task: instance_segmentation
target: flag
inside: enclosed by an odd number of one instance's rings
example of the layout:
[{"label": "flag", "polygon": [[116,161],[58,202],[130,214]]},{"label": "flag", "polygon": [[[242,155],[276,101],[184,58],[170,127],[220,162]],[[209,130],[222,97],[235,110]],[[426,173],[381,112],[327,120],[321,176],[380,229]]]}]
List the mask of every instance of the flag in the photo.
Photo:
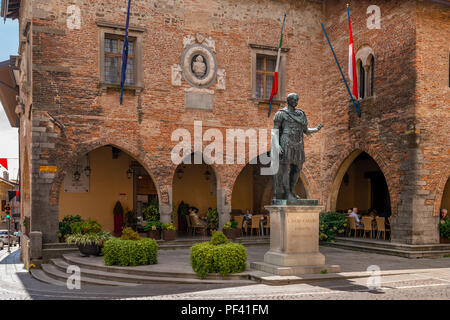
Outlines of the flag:
[{"label": "flag", "polygon": [[120,104],[122,104],[123,100],[123,92],[124,86],[126,79],[126,71],[128,59],[128,51],[129,47],[128,34],[129,22],[130,14],[131,0],[128,0],[128,5],[126,23],[125,34],[125,38],[124,42],[122,59],[121,76],[121,87],[120,100]]},{"label": "flag", "polygon": [[349,79],[352,81],[353,85],[352,91],[353,95],[357,99],[359,99],[358,90],[357,76],[356,65],[356,59],[354,47],[352,31],[350,13],[349,9],[349,5],[347,5],[347,9],[349,26],[349,56],[348,65]]},{"label": "flag", "polygon": [[0,166],[4,167],[7,171],[8,170],[7,159],[8,158],[0,158]]},{"label": "flag", "polygon": [[283,33],[285,25],[286,14],[284,14],[283,22],[281,31],[281,35],[279,45],[277,57],[276,65],[273,83],[272,89],[270,97],[270,101],[269,108],[268,117],[270,117],[271,110],[273,98],[278,92],[278,74],[280,61],[282,44],[283,38]]}]

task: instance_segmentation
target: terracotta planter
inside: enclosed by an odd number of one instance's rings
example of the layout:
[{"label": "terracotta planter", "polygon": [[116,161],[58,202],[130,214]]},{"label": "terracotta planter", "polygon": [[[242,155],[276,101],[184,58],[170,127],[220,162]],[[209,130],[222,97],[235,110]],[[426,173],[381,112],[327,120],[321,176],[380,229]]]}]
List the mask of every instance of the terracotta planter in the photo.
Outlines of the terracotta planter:
[{"label": "terracotta planter", "polygon": [[440,237],[440,243],[450,243],[450,238]]},{"label": "terracotta planter", "polygon": [[149,238],[155,239],[156,240],[160,240],[161,238],[161,231],[159,230],[149,230],[147,233]]},{"label": "terracotta planter", "polygon": [[163,240],[168,241],[174,241],[176,238],[176,230],[163,230],[162,232],[162,236]]},{"label": "terracotta planter", "polygon": [[102,246],[94,245],[78,245],[79,250],[82,256],[88,256],[92,255],[95,256],[99,256],[101,252]]}]

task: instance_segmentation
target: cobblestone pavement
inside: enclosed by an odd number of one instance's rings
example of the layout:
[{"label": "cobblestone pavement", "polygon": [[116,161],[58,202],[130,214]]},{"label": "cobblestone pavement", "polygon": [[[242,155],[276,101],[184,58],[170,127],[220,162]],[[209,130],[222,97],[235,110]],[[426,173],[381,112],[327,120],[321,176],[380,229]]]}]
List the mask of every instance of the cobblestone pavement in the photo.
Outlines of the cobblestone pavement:
[{"label": "cobblestone pavement", "polygon": [[[19,250],[14,248],[11,254],[7,255],[7,250],[0,250],[0,300],[19,299],[36,299],[40,300],[67,299],[160,299],[174,300],[195,299],[201,300],[224,299],[242,299],[251,300],[268,299],[285,300],[306,299],[310,300],[323,299],[427,299],[450,299],[450,271],[450,262],[450,258],[434,259],[422,259],[414,260],[397,257],[350,251],[334,248],[325,247],[320,250],[326,255],[328,263],[341,264],[342,272],[353,271],[365,271],[369,265],[376,264],[383,270],[430,269],[425,272],[416,272],[412,270],[409,274],[381,276],[378,290],[369,290],[368,284],[376,285],[375,278],[363,278],[348,280],[321,281],[308,284],[297,284],[281,286],[270,286],[262,284],[247,285],[243,286],[215,285],[159,284],[126,287],[94,286],[83,285],[80,290],[70,290],[64,287],[52,286],[35,280],[23,267],[19,259]],[[263,246],[249,248],[250,260],[256,259],[268,249]],[[181,256],[185,256],[187,252],[181,251],[177,253],[177,260]],[[166,255],[175,252],[171,250],[160,254]]]}]

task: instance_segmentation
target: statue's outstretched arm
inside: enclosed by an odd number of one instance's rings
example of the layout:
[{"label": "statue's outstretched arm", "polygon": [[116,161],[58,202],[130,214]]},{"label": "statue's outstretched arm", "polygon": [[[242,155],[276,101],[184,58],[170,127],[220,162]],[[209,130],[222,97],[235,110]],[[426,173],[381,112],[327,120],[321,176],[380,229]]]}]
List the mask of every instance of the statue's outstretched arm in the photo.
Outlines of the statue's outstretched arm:
[{"label": "statue's outstretched arm", "polygon": [[321,123],[315,128],[308,128],[306,134],[310,134],[318,132],[323,126],[323,124]]}]

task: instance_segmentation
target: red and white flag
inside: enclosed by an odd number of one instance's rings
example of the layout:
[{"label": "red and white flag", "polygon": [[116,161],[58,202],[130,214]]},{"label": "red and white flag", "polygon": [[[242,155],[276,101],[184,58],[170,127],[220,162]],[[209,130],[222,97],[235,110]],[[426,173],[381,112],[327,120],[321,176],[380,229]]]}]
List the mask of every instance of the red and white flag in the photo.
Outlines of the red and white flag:
[{"label": "red and white flag", "polygon": [[277,96],[278,90],[278,76],[281,53],[283,38],[283,33],[285,25],[286,15],[287,14],[284,14],[280,40],[279,44],[275,70],[274,77],[270,99],[268,116],[270,116],[273,99],[276,94]]},{"label": "red and white flag", "polygon": [[7,171],[8,169],[7,158],[0,158],[0,166],[4,167]]},{"label": "red and white flag", "polygon": [[356,65],[356,59],[354,47],[352,31],[350,14],[349,9],[347,6],[348,12],[349,32],[350,36],[349,43],[349,54],[348,67],[349,77],[353,84],[352,92],[353,96],[357,99],[359,99],[358,90],[357,76]]}]

